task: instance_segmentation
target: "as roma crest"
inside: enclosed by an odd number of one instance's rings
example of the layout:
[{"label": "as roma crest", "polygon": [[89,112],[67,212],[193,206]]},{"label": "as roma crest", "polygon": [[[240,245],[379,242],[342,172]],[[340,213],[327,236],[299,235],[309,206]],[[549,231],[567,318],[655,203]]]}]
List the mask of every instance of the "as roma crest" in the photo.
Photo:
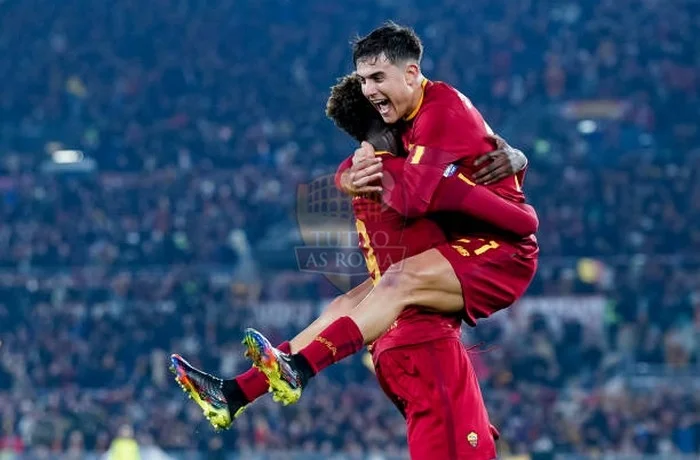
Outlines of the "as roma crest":
[{"label": "as roma crest", "polygon": [[367,277],[367,271],[363,255],[358,246],[358,240],[351,198],[339,192],[335,186],[333,174],[316,178],[310,183],[298,185],[296,201],[296,214],[303,245],[295,248],[296,261],[301,271],[322,274],[338,288],[345,292]]}]

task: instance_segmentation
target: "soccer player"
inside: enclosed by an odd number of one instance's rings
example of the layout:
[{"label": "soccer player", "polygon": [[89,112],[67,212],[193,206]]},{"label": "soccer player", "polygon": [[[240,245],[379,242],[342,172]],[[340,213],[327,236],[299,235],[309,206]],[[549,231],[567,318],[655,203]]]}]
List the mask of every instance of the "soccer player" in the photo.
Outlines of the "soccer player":
[{"label": "soccer player", "polygon": [[[513,237],[513,232],[505,232],[477,219],[453,218],[443,222],[450,235],[450,242],[408,258],[395,268],[388,269],[367,297],[348,315],[340,318],[323,331],[312,343],[291,356],[273,348],[261,333],[248,329],[244,339],[254,364],[267,375],[273,392],[282,403],[295,403],[309,379],[326,367],[358,351],[378,338],[394,324],[407,306],[414,305],[429,306],[440,313],[460,313],[469,325],[475,325],[477,320],[509,306],[524,293],[536,272],[538,248],[534,235]],[[391,23],[377,29],[354,44],[353,57],[364,95],[373,105],[385,123],[392,125],[401,123],[402,143],[408,155],[405,161],[400,184],[382,194],[383,202],[405,216],[414,217],[445,209],[460,209],[478,188],[467,176],[475,170],[474,159],[492,149],[487,137],[492,132],[477,110],[465,96],[447,84],[429,81],[420,71],[422,43],[412,30]],[[520,173],[489,185],[491,191],[516,203],[525,203],[521,185],[524,174]],[[463,192],[454,194],[449,187],[455,176],[463,183]],[[463,172],[456,171],[455,163],[461,165]]]},{"label": "soccer player", "polygon": [[[489,460],[496,457],[495,430],[490,423],[477,378],[466,350],[460,339],[462,318],[460,314],[441,314],[426,306],[410,304],[401,314],[398,322],[370,346],[377,377],[381,387],[406,418],[408,444],[411,458],[417,460],[440,459],[478,459]],[[378,283],[392,265],[401,259],[449,244],[439,224],[431,219],[406,219],[393,209],[383,205],[380,197],[374,199],[359,197],[353,201],[362,250],[374,282]],[[384,172],[400,183],[405,159],[388,153],[381,153]],[[381,244],[372,244],[374,234],[384,234]],[[269,349],[269,345],[248,347],[253,351]],[[252,355],[254,362],[261,362],[265,357]],[[453,184],[458,192],[463,186],[456,181]],[[248,340],[258,335],[248,334]]]},{"label": "soccer player", "polygon": [[[444,315],[416,306],[405,310],[402,323],[378,340],[373,348],[374,363],[381,386],[407,419],[409,443],[412,458],[475,458],[495,458],[494,435],[469,358],[460,340],[461,317],[457,314]],[[376,267],[376,277],[405,257],[445,244],[447,239],[436,222],[429,219],[406,219],[394,210],[383,205],[379,195],[359,196],[352,202],[361,243],[368,267]],[[219,414],[232,414],[233,410],[217,409],[205,400],[219,401],[223,409],[232,399],[231,383],[201,373],[175,355],[173,363],[178,373],[178,380],[206,411],[211,410],[215,418]],[[361,93],[359,80],[355,77],[346,77],[334,89],[330,100],[329,115],[345,130],[364,140],[367,126],[366,120],[377,113],[370,105],[368,117],[354,113],[358,105],[353,95],[366,103]],[[402,364],[408,360],[423,365],[430,362],[429,373],[439,370],[441,375],[432,379],[439,382],[440,392],[428,391],[419,386],[426,380],[425,371],[419,375],[400,377]],[[385,170],[400,182],[404,159],[387,152],[379,152],[385,159]],[[380,132],[373,141],[373,145],[384,145],[383,149],[398,148],[389,135]],[[463,192],[464,183],[456,178],[448,183],[454,193]],[[259,372],[256,376],[262,393],[267,387],[266,379]],[[494,203],[504,200],[484,188],[488,200]],[[517,210],[510,210],[513,219],[528,219],[528,212],[518,217]],[[371,244],[377,232],[385,236],[381,244]],[[419,335],[417,331],[429,331]]]},{"label": "soccer player", "polygon": [[[231,419],[238,415],[247,404],[268,391],[267,378],[254,368],[234,379],[224,380],[195,369],[180,357],[173,355],[173,367],[177,373],[176,379],[198,404],[215,427],[226,428],[231,425]],[[405,233],[403,227],[406,220],[390,209],[383,214],[375,212],[382,209],[376,201],[359,199],[353,201],[355,210],[366,219],[360,227],[365,229],[363,241],[370,241],[377,225],[389,225],[389,229],[394,229],[393,236],[380,247],[375,248],[374,256],[383,262],[383,270],[391,262],[445,241],[445,237],[437,231],[434,223],[429,221],[419,224],[412,224]],[[362,95],[359,80],[355,77],[346,77],[333,89],[329,104],[328,113],[342,129],[361,140],[367,138],[368,126],[377,113]],[[288,343],[282,344],[279,348],[285,350],[297,350],[307,345],[334,319],[349,312],[370,290],[367,282],[347,294],[336,299],[316,322]],[[392,332],[393,338],[389,337],[387,343],[413,342],[415,338],[406,321]],[[374,137],[373,143],[381,149],[397,149],[396,141],[384,132],[378,132]],[[446,319],[439,315],[429,315],[430,319],[442,324],[459,324],[459,319],[451,318]],[[389,367],[385,364],[379,374],[386,390],[392,379],[386,378]],[[514,152],[506,144],[495,158],[506,157]],[[403,159],[391,157],[399,177]],[[453,183],[455,193],[462,191],[464,183],[456,179]],[[508,175],[511,171],[509,166],[495,170],[496,175]],[[470,365],[462,363],[458,354],[455,361],[464,365],[453,367],[466,372]],[[423,236],[415,239],[415,248],[408,245],[411,234]],[[504,200],[486,191],[495,202]],[[449,326],[447,337],[453,336],[453,326]],[[364,252],[370,259],[369,246],[365,245]],[[408,404],[403,411],[411,411],[414,405]],[[460,349],[453,346],[451,351],[462,353]],[[461,384],[459,379],[449,379],[455,384]],[[515,220],[519,218],[514,212],[511,217]],[[419,313],[413,312],[416,318],[420,319]],[[523,164],[517,157],[516,163]],[[439,325],[432,332],[438,332]],[[525,220],[530,217],[525,212]],[[420,315],[428,315],[425,311]]]}]

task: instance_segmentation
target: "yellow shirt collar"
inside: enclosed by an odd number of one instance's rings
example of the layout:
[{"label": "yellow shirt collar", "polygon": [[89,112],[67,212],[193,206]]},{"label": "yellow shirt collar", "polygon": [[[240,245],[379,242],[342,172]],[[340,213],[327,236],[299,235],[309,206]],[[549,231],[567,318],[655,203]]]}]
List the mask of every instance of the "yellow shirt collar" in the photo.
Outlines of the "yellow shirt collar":
[{"label": "yellow shirt collar", "polygon": [[406,121],[409,121],[413,119],[418,113],[422,105],[424,98],[425,92],[425,88],[428,82],[428,78],[424,78],[422,82],[421,83],[421,95],[417,105],[411,113],[406,117],[405,118]]}]

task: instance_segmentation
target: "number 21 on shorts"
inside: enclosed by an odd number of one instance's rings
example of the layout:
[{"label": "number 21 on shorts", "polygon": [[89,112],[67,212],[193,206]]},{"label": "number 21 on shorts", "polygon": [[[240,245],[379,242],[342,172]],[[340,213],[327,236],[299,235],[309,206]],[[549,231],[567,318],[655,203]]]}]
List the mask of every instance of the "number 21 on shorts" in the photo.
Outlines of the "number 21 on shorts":
[{"label": "number 21 on shorts", "polygon": [[479,256],[491,250],[499,247],[499,243],[493,240],[488,241],[481,238],[471,240],[473,239],[460,238],[451,246],[460,254],[466,257]]}]

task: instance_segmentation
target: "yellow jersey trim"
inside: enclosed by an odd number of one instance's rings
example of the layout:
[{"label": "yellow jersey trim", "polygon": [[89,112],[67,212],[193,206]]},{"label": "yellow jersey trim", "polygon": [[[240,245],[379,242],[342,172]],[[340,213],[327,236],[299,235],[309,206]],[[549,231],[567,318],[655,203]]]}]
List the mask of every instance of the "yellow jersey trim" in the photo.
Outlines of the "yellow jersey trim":
[{"label": "yellow jersey trim", "polygon": [[461,173],[459,173],[458,176],[459,179],[468,184],[472,186],[476,186],[476,185],[473,181],[469,180],[466,176]]},{"label": "yellow jersey trim", "polygon": [[413,119],[418,113],[422,105],[424,98],[425,92],[425,88],[428,82],[428,78],[424,78],[422,82],[421,83],[421,95],[418,104],[414,110],[406,117],[405,116],[405,120],[409,121]]},{"label": "yellow jersey trim", "polygon": [[425,151],[425,147],[423,146],[416,146],[415,149],[414,153],[411,159],[410,164],[419,164],[420,161]]}]

